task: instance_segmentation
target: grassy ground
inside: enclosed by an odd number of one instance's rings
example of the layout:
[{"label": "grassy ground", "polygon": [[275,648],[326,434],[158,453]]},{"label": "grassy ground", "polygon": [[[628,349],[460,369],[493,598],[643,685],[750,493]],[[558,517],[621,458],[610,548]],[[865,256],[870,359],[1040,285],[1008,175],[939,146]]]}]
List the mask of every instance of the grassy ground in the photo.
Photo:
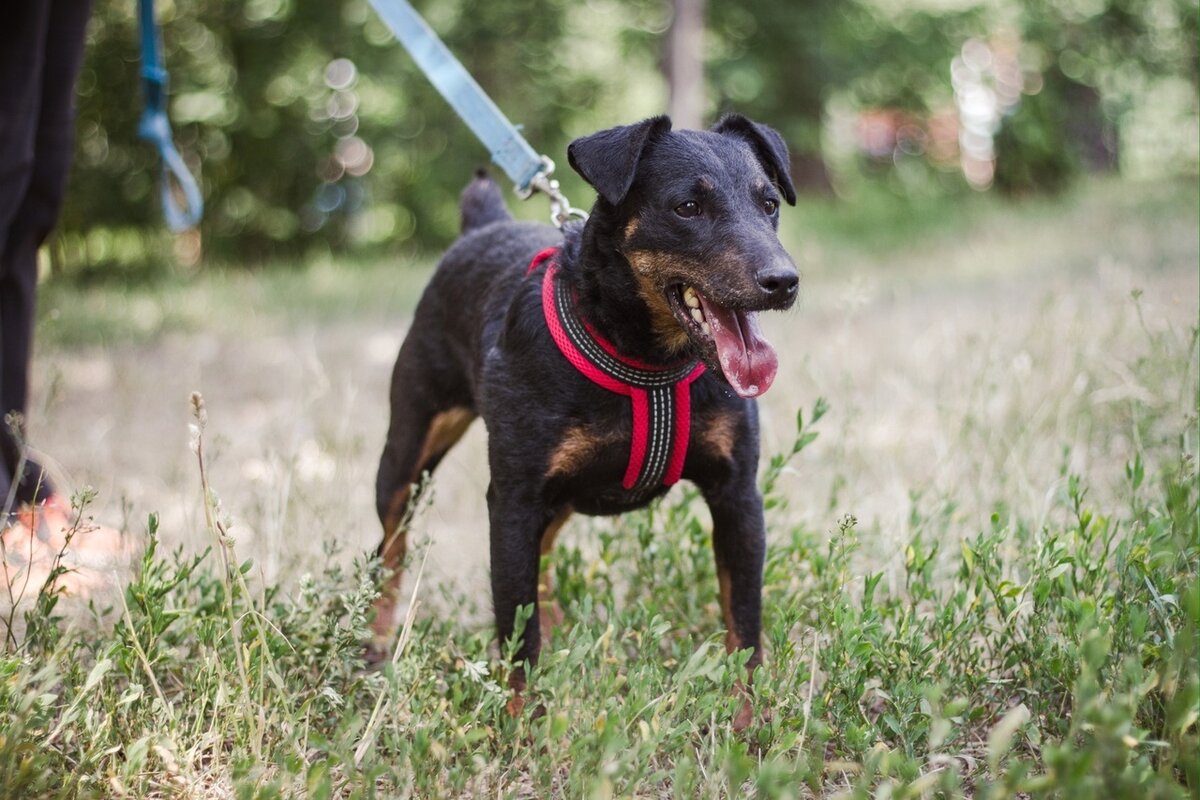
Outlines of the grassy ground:
[{"label": "grassy ground", "polygon": [[[755,679],[761,722],[741,735],[728,729],[743,655],[724,656],[705,510],[685,489],[654,509],[617,520],[573,520],[552,560],[565,619],[532,678],[544,717],[512,719],[504,712],[505,650],[496,651],[487,619],[483,431],[473,431],[437,474],[433,501],[417,521],[419,547],[405,583],[415,602],[392,665],[365,673],[357,656],[373,582],[360,554],[375,543],[370,484],[386,418],[386,376],[425,271],[384,262],[170,278],[141,288],[48,286],[43,298],[31,441],[56,459],[65,483],[99,488],[87,512],[150,537],[145,558],[132,566],[125,591],[94,597],[95,615],[76,598],[33,606],[30,633],[0,658],[0,796],[589,796],[1196,797],[1196,772],[1200,603],[1196,474],[1198,242],[1196,183],[1142,185],[1091,182],[1062,200],[1009,205],[984,197],[946,206],[897,208],[871,197],[802,206],[785,235],[806,275],[802,307],[768,324],[785,366],[762,406],[770,547],[765,590],[767,662]],[[205,488],[188,438],[190,391],[205,393]]]}]

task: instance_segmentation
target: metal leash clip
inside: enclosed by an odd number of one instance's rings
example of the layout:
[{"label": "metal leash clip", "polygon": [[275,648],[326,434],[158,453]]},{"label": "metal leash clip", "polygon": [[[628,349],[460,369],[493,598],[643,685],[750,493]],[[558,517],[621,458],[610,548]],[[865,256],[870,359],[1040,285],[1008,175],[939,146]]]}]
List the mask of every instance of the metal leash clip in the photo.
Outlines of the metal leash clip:
[{"label": "metal leash clip", "polygon": [[586,221],[589,215],[582,209],[571,206],[569,201],[561,191],[559,182],[551,177],[555,169],[555,163],[547,156],[541,155],[542,168],[530,181],[526,188],[515,187],[515,192],[522,200],[527,199],[537,190],[549,196],[551,206],[550,217],[552,223],[560,228],[573,218]]}]

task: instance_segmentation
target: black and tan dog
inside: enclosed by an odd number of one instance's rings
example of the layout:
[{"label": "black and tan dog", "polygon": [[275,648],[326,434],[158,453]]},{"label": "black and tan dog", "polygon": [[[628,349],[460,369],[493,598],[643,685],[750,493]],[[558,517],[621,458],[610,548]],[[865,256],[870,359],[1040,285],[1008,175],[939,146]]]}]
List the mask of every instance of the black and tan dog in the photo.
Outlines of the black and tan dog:
[{"label": "black and tan dog", "polygon": [[[463,192],[463,235],[446,253],[417,307],[410,332],[400,349],[391,384],[391,420],[377,478],[377,503],[385,534],[379,553],[393,575],[376,605],[375,632],[382,641],[394,632],[398,575],[406,546],[403,522],[421,474],[432,470],[476,416],[483,416],[488,432],[491,581],[500,640],[511,636],[517,607],[538,602],[539,556],[549,551],[559,528],[572,512],[607,516],[644,506],[681,478],[697,484],[711,510],[715,556],[729,649],[752,648],[751,671],[760,663],[761,587],[765,542],[762,500],[755,483],[758,452],[756,397],[770,386],[777,368],[776,354],[760,333],[756,312],[791,307],[798,287],[798,272],[776,236],[781,201],[796,202],[785,144],[773,129],[732,114],[708,131],[673,130],[666,116],[600,132],[571,143],[568,160],[599,194],[587,224],[569,223],[561,232],[547,225],[512,222],[497,186],[481,176]],[[517,659],[536,660],[543,621],[536,613],[528,622]],[[738,723],[750,720],[747,704]],[[517,700],[524,676],[516,675]]]}]

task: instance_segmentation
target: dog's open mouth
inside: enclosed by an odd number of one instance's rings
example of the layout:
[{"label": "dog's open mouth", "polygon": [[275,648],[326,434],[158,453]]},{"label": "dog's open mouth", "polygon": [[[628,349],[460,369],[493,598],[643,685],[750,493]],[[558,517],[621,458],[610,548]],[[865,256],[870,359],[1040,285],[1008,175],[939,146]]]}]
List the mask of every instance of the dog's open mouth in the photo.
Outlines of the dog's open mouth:
[{"label": "dog's open mouth", "polygon": [[762,334],[755,311],[722,307],[692,287],[684,284],[677,284],[668,289],[667,294],[673,312],[698,348],[701,356],[711,367],[718,368],[734,391],[743,398],[754,398],[765,392],[774,381],[778,364],[776,352]]}]

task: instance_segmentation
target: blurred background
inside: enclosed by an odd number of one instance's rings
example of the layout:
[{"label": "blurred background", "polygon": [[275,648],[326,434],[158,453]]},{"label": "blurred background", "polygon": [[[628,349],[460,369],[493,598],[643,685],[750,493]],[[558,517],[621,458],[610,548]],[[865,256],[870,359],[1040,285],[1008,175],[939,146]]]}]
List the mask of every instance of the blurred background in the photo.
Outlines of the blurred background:
[{"label": "blurred background", "polygon": [[[414,4],[537,150],[556,158],[569,196],[590,203],[590,192],[569,172],[563,154],[570,138],[669,110],[679,127],[700,127],[731,109],[779,128],[790,145],[796,182],[808,194],[848,200],[865,191],[913,204],[985,192],[1014,196],[1061,192],[1085,173],[1109,173],[1143,179],[1197,173],[1198,9],[1194,0],[749,0],[735,3],[698,0],[439,0]],[[442,248],[457,234],[456,194],[488,154],[430,86],[364,0],[161,1],[159,11],[171,84],[170,112],[180,150],[202,184],[208,210],[198,231],[175,238],[164,233],[157,204],[155,154],[134,135],[140,107],[136,7],[132,0],[98,0],[81,82],[76,167],[62,226],[46,257],[54,273],[103,280],[194,268],[205,262],[248,267],[322,254],[424,253]]]},{"label": "blurred background", "polygon": [[[594,195],[565,164],[571,138],[669,110],[678,126],[700,126],[733,109],[780,129],[789,144],[801,202],[782,212],[781,236],[804,276],[797,308],[762,320],[782,359],[778,380],[761,402],[764,460],[791,447],[797,410],[827,397],[820,438],[779,482],[787,502],[771,508],[771,536],[786,536],[791,523],[833,531],[844,513],[858,517],[864,567],[902,579],[907,545],[919,536],[957,554],[958,540],[1011,517],[1035,528],[1062,509],[1069,474],[1083,475],[1097,503],[1128,488],[1124,464],[1135,456],[1177,461],[1181,441],[1194,452],[1199,242],[1197,9],[1196,0],[749,0],[703,3],[698,0],[418,0],[416,6],[536,149],[556,159],[567,196],[586,208]],[[95,517],[137,535],[157,511],[166,542],[203,549],[207,536],[194,454],[188,449],[189,393],[199,389],[208,401],[210,475],[240,550],[275,578],[324,564],[333,546],[347,557],[375,549],[374,475],[387,421],[388,375],[418,297],[439,252],[458,232],[457,193],[488,156],[362,0],[162,0],[160,9],[176,142],[205,192],[206,213],[198,230],[172,237],[160,222],[157,155],[134,134],[141,106],[134,0],[98,0],[80,87],[77,156],[61,228],[45,251],[28,439],[67,487],[96,486]],[[434,542],[425,584],[482,602],[487,596],[485,431],[477,424],[441,466],[415,541]],[[589,543],[611,520],[574,519],[563,537]],[[546,201],[509,202],[525,218],[547,219]]]}]

